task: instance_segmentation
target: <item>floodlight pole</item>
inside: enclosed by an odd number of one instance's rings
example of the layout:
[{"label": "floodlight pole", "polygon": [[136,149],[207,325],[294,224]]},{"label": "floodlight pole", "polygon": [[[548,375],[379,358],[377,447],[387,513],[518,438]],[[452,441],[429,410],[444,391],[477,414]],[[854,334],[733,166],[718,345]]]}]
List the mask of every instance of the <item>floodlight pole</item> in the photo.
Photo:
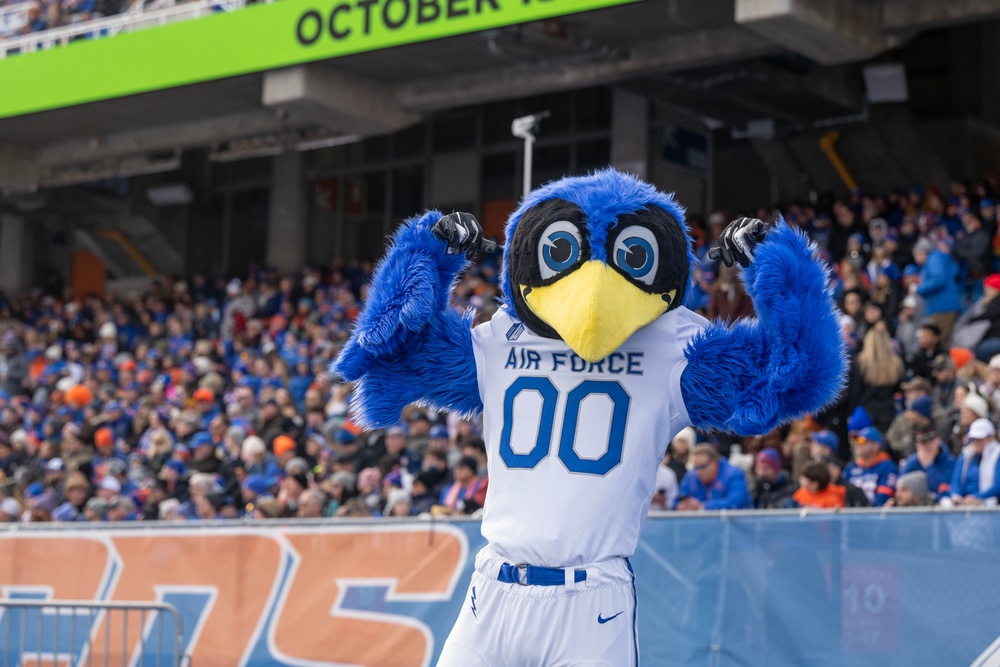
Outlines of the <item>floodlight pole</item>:
[{"label": "floodlight pole", "polygon": [[536,138],[535,134],[538,130],[541,121],[551,114],[547,111],[518,118],[513,121],[511,129],[513,136],[524,139],[524,147],[523,196],[527,196],[531,190],[533,166],[533,148]]}]

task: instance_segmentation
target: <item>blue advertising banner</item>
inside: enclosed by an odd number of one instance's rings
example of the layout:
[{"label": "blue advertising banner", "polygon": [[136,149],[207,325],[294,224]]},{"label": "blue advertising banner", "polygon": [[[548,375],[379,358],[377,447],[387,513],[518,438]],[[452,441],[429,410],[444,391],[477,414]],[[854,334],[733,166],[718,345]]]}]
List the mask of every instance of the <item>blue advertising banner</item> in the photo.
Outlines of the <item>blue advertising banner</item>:
[{"label": "blue advertising banner", "polygon": [[[1000,666],[1000,577],[996,576],[1000,544],[1000,511],[920,512],[895,511],[859,513],[741,513],[657,516],[649,520],[634,558],[639,598],[639,633],[642,664],[703,666],[946,665]],[[0,535],[0,584],[5,599],[170,603],[181,613],[178,640],[193,665],[433,665],[467,595],[475,553],[484,545],[477,523],[382,522],[137,525],[130,528],[20,528]],[[0,601],[0,662],[25,665],[50,654],[44,665],[155,664],[155,655],[171,657],[169,635],[177,630],[171,618],[124,623],[98,611],[67,614],[4,607]]]}]

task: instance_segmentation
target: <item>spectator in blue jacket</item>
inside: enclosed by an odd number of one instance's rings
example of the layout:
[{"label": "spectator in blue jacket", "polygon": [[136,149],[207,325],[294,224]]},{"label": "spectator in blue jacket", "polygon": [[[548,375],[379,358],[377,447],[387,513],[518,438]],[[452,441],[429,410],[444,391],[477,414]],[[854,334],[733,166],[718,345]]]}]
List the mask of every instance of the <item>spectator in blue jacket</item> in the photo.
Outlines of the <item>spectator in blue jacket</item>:
[{"label": "spectator in blue jacket", "polygon": [[957,318],[960,303],[959,266],[953,257],[947,241],[939,241],[936,245],[927,238],[922,238],[915,244],[913,252],[914,261],[921,266],[920,279],[916,292],[925,299],[925,316],[939,326],[941,334],[941,340],[946,341],[950,338],[952,328]]},{"label": "spectator in blue jacket", "polygon": [[861,488],[873,506],[881,506],[894,496],[898,467],[883,449],[883,439],[881,433],[875,428],[869,427],[861,430],[850,437],[856,459],[846,466],[843,475],[847,482]]},{"label": "spectator in blue jacket", "polygon": [[968,435],[969,444],[964,447],[955,464],[951,484],[951,496],[941,503],[945,505],[997,505],[1000,488],[1000,443],[996,439],[996,431],[994,425],[987,418],[979,418],[970,425]]},{"label": "spectator in blue jacket", "polygon": [[743,470],[730,464],[725,460],[720,458],[718,451],[712,446],[703,444],[695,447],[691,455],[692,469],[686,473],[680,485],[678,499],[674,506],[678,510],[688,510],[745,509],[750,507],[750,499]]},{"label": "spectator in blue jacket", "polygon": [[900,476],[920,470],[926,474],[928,483],[928,490],[934,496],[935,502],[950,494],[951,482],[955,465],[955,459],[948,448],[942,447],[941,439],[931,425],[924,429],[917,432],[915,436],[916,452],[907,457],[900,466]]}]

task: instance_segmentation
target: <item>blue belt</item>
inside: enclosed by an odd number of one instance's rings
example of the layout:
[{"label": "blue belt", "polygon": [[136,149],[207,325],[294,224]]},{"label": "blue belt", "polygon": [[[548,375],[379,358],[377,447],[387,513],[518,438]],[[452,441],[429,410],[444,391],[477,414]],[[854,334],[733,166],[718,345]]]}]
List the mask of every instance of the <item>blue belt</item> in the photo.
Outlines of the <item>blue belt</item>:
[{"label": "blue belt", "polygon": [[[502,583],[518,584],[532,586],[556,586],[565,584],[565,570],[560,568],[550,568],[538,566],[533,566],[523,563],[515,565],[503,563],[500,568],[498,579]],[[587,580],[586,570],[576,569],[574,575],[575,584]]]}]

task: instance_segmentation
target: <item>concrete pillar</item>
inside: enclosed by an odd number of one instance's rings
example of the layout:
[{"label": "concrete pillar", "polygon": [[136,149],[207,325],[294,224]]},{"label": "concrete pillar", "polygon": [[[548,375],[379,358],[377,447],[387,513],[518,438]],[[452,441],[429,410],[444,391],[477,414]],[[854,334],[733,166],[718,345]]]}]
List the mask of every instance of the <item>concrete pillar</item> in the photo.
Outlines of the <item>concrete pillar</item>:
[{"label": "concrete pillar", "polygon": [[28,245],[29,238],[26,221],[22,218],[14,215],[2,214],[0,218],[0,287],[9,295],[16,294],[26,287],[31,274],[31,260],[33,256],[32,250]]},{"label": "concrete pillar", "polygon": [[272,163],[271,185],[269,209],[267,263],[285,274],[301,270],[306,260],[307,214],[306,186],[303,171],[304,154],[296,152],[285,152],[275,157]]},{"label": "concrete pillar", "polygon": [[620,170],[630,172],[643,179],[647,178],[649,153],[648,135],[649,115],[649,101],[644,97],[615,87],[613,91],[610,158],[612,166]]},{"label": "concrete pillar", "polygon": [[0,190],[25,191],[32,191],[38,188],[39,182],[39,169],[35,153],[32,149],[0,143]]},{"label": "concrete pillar", "polygon": [[1000,25],[996,22],[991,22],[980,25],[982,47],[980,51],[982,60],[980,71],[981,77],[979,87],[982,97],[982,103],[981,116],[986,122],[996,126],[1000,125],[1000,88],[995,84],[1000,78],[1000,51],[995,46],[1000,38]]}]

